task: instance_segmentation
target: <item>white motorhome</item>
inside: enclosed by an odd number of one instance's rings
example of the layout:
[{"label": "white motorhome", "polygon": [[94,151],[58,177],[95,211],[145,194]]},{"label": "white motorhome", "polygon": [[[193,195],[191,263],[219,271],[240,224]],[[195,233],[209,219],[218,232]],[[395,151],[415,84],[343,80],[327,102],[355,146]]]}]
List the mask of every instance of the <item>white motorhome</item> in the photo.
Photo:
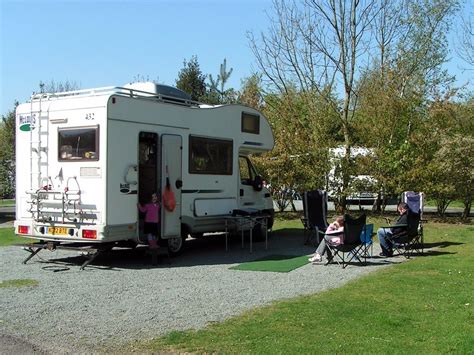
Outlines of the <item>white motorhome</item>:
[{"label": "white motorhome", "polygon": [[166,240],[171,253],[180,253],[187,237],[225,230],[225,218],[238,209],[249,209],[270,217],[266,227],[271,228],[274,210],[271,197],[249,159],[249,155],[271,150],[275,143],[268,120],[257,110],[241,105],[208,106],[191,101],[188,95],[174,88],[152,83],[137,83],[119,87],[111,87],[51,94],[35,94],[29,102],[19,105],[16,112],[16,210],[15,233],[21,236],[54,243],[89,243],[131,244],[144,242],[142,228],[143,222],[136,203],[147,203],[153,191],[164,191],[168,179],[176,199],[176,208],[172,211],[161,208],[161,239]]}]

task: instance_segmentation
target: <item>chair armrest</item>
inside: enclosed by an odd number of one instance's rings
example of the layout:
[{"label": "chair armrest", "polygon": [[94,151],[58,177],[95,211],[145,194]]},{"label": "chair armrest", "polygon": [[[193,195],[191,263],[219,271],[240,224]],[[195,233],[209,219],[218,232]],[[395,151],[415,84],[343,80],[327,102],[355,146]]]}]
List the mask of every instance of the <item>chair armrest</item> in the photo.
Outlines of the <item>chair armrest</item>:
[{"label": "chair armrest", "polygon": [[391,228],[404,227],[408,227],[408,224],[396,224],[392,225],[386,226],[381,226],[381,228]]}]

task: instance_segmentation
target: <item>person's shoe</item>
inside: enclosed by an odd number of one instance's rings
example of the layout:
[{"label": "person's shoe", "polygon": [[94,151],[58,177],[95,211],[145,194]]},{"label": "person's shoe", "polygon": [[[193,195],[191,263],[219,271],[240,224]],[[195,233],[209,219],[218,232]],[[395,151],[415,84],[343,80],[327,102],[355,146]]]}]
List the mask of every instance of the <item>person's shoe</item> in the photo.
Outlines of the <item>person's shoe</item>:
[{"label": "person's shoe", "polygon": [[322,259],[320,255],[317,254],[315,255],[311,258],[308,260],[314,264],[315,263],[321,262]]},{"label": "person's shoe", "polygon": [[381,252],[379,255],[379,256],[384,257],[392,257],[393,255],[393,253],[389,253]]}]

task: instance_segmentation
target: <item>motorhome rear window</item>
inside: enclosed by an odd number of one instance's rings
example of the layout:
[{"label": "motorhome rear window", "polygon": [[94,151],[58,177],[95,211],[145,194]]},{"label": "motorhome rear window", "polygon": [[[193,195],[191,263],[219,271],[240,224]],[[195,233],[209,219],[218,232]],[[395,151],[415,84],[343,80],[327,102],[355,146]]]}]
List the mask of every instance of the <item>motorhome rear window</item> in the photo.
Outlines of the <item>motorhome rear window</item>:
[{"label": "motorhome rear window", "polygon": [[230,140],[226,140],[206,138],[203,137],[189,136],[189,173],[196,174],[227,175],[232,175],[233,142]]},{"label": "motorhome rear window", "polygon": [[241,121],[241,131],[244,132],[248,133],[259,134],[260,124],[260,116],[244,112],[242,112]]},{"label": "motorhome rear window", "polygon": [[67,128],[58,128],[58,161],[84,161],[99,160],[99,155],[98,141],[99,137],[99,126],[93,127]]}]

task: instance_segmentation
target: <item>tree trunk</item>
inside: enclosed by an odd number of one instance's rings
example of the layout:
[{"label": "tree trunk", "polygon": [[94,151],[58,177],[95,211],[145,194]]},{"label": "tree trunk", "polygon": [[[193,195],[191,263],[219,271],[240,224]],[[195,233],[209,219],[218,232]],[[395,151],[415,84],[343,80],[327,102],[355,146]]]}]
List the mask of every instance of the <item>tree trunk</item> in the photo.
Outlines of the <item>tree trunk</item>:
[{"label": "tree trunk", "polygon": [[462,216],[462,220],[465,221],[469,218],[472,204],[472,198],[470,198],[464,201],[463,200],[464,208]]}]

